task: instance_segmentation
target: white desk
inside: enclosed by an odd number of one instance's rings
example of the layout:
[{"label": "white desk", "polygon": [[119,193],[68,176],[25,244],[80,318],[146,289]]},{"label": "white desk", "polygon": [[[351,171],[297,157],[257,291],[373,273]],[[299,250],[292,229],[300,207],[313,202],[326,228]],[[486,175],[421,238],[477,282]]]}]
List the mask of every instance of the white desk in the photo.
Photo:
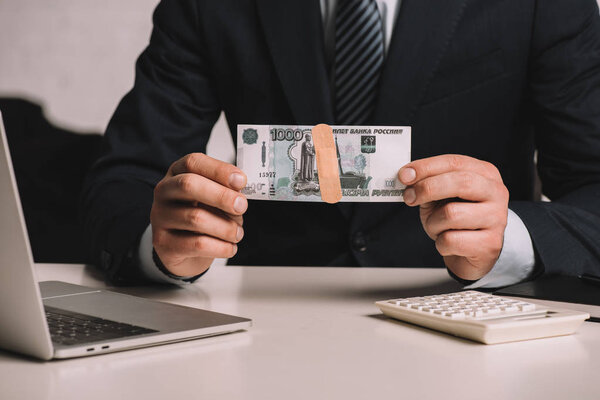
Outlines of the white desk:
[{"label": "white desk", "polygon": [[[118,289],[123,292],[253,318],[254,326],[245,332],[157,347],[64,361],[40,362],[0,351],[0,399],[103,399],[262,399],[471,399],[600,399],[600,323],[585,322],[576,335],[524,342],[487,346],[383,318],[373,304],[375,300],[452,291],[461,288],[441,269],[367,269],[321,268],[219,267],[214,268],[197,283],[184,288],[144,287]],[[92,286],[104,286],[94,270],[78,265],[37,265],[39,280],[60,280]]]}]

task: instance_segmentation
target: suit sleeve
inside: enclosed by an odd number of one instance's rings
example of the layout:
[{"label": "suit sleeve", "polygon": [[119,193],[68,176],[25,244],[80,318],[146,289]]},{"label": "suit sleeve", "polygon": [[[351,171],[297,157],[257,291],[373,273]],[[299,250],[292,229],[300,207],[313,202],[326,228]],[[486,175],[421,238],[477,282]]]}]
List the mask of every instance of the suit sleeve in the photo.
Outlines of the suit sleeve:
[{"label": "suit sleeve", "polygon": [[206,56],[195,2],[186,0],[163,0],[154,11],[154,26],[149,45],[136,62],[136,76],[133,89],[123,98],[109,124],[104,138],[102,155],[88,174],[81,196],[81,214],[91,261],[104,270],[109,280],[116,284],[140,281],[137,250],[141,236],[148,225],[154,186],[163,177],[171,163],[188,153],[205,151],[211,130],[219,115],[221,109],[211,77],[213,72]]},{"label": "suit sleeve", "polygon": [[580,274],[584,272],[600,274],[600,18],[595,0],[538,0],[530,60],[530,83],[529,90],[535,123],[535,132],[538,151],[538,170],[542,183],[543,193],[551,199],[552,203],[511,202],[510,208],[518,214],[530,232],[536,253],[537,265],[547,273]]}]

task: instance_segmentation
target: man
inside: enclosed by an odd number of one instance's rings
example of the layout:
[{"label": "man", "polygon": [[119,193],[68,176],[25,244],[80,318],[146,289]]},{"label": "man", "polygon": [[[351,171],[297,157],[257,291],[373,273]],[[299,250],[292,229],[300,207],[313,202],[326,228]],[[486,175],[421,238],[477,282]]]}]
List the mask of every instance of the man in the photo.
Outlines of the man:
[{"label": "man", "polygon": [[[135,88],[122,100],[105,134],[105,153],[90,173],[83,195],[83,215],[92,256],[114,282],[128,282],[146,278],[174,282],[194,280],[207,270],[215,257],[232,257],[230,263],[245,265],[346,265],[400,267],[447,267],[454,277],[479,286],[500,286],[531,278],[544,271],[576,274],[600,270],[600,18],[595,0],[411,0],[393,1],[165,0],[156,8],[152,41],[137,62]],[[338,205],[248,201],[239,192],[247,180],[242,170],[203,155],[209,134],[222,109],[234,134],[238,123],[275,124],[355,124],[412,126],[412,163],[399,167],[399,179],[406,184],[405,203]],[[534,151],[543,188],[551,203],[533,202]]]}]

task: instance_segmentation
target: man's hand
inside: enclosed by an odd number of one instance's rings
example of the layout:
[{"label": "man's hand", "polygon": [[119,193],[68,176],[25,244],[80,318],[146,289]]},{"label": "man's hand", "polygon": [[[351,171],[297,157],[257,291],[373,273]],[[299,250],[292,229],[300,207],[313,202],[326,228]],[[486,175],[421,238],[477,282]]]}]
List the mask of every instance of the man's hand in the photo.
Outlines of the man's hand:
[{"label": "man's hand", "polygon": [[446,266],[458,277],[468,280],[477,280],[489,272],[495,264],[502,249],[504,232],[507,221],[509,194],[496,167],[489,163],[466,156],[454,155],[443,155],[414,161],[402,167],[398,174],[400,181],[407,186],[403,196],[407,206],[420,206],[420,219],[427,235],[435,241],[437,250],[444,258]]},{"label": "man's hand", "polygon": [[239,192],[246,184],[246,175],[238,168],[200,153],[188,155],[173,163],[165,176],[157,185],[154,191],[154,200],[150,216],[152,227],[154,249],[164,265],[172,273],[179,276],[194,276],[207,270],[215,258],[230,258],[237,252],[237,243],[242,239],[244,232],[242,214],[247,210],[248,204],[247,199]]}]

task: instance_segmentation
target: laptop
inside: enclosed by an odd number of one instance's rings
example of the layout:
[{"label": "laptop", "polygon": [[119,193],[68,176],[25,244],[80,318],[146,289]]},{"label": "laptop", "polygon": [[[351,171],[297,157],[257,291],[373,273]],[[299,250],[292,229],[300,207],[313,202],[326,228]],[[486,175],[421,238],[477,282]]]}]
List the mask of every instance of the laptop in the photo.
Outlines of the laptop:
[{"label": "laptop", "polygon": [[56,281],[36,282],[34,264],[2,119],[0,113],[0,348],[45,360],[86,356],[175,342],[228,333],[246,329],[251,326],[251,319],[155,301],[129,295]]}]

